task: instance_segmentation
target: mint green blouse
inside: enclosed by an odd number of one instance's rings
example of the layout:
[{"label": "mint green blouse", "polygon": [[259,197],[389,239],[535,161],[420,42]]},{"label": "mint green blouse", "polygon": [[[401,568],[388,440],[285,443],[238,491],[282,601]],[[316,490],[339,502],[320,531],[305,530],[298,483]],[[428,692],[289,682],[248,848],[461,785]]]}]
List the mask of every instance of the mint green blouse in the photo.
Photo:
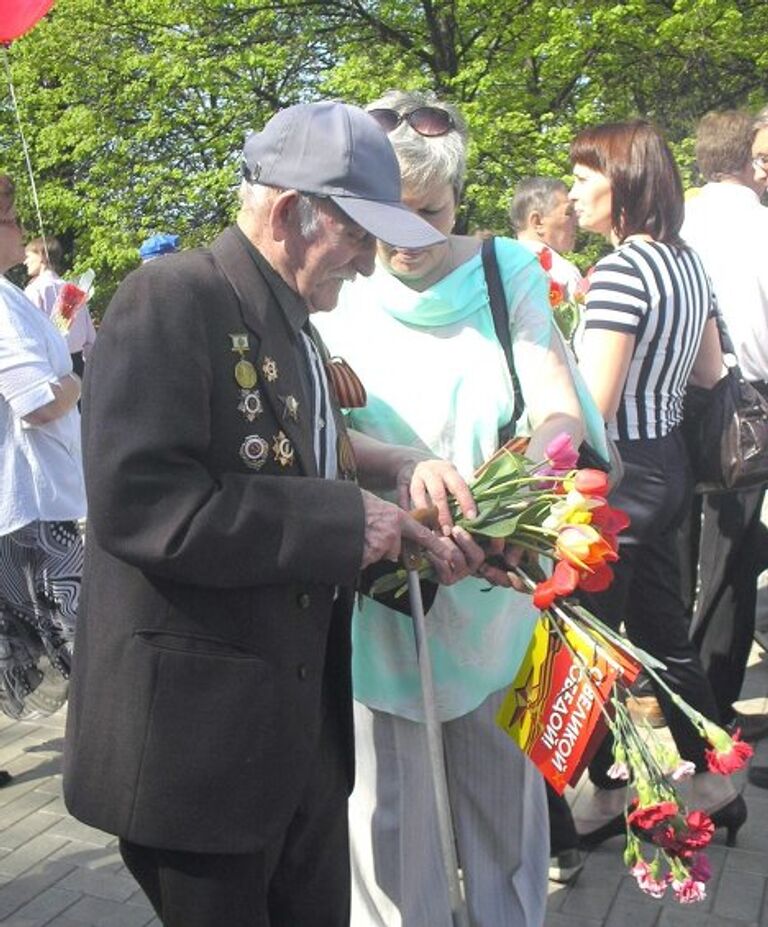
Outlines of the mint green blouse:
[{"label": "mint green blouse", "polygon": [[[453,461],[465,479],[496,449],[498,430],[512,418],[514,395],[505,357],[494,332],[480,253],[424,292],[416,292],[378,265],[373,275],[344,286],[338,307],[332,313],[312,315],[331,353],[344,357],[362,379],[368,394],[367,406],[349,413],[349,426],[386,442],[416,446]],[[527,595],[468,578],[453,586],[440,588],[426,621],[439,717],[445,721],[466,714],[513,679],[528,646],[537,615]],[[371,707],[414,720],[424,720],[412,619],[366,597],[353,615],[353,674],[355,698]],[[497,253],[509,309],[515,364],[524,396],[534,390],[552,339],[559,338],[549,305],[547,280],[532,253],[510,239],[496,239]],[[602,422],[582,383],[576,383],[586,407],[590,437],[597,450],[605,449]],[[517,431],[525,434],[525,415]]]}]

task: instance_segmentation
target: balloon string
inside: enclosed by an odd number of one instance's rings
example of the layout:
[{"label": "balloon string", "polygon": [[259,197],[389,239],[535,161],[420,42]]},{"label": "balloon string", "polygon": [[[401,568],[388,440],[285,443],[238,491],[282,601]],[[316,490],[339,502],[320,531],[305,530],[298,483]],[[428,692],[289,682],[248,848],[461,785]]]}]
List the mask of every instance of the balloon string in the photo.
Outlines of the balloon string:
[{"label": "balloon string", "polygon": [[50,264],[44,228],[37,190],[26,138],[24,133],[17,99],[13,82],[7,45],[2,43],[3,62],[8,81],[10,94],[19,134],[21,140],[35,208],[47,265]]}]

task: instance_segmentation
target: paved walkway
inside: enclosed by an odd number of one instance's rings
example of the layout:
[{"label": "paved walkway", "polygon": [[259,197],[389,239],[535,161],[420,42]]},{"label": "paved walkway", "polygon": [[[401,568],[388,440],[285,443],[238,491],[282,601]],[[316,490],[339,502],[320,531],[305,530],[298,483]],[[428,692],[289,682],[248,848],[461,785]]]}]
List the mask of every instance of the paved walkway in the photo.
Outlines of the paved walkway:
[{"label": "paved walkway", "polygon": [[[79,824],[67,815],[61,796],[61,753],[65,710],[46,719],[16,722],[0,717],[0,767],[11,771],[15,780],[0,791],[0,924],[10,927],[160,927],[145,898],[123,866],[112,837]],[[734,849],[725,848],[723,832],[718,832],[710,852],[714,873],[706,903],[683,907],[671,901],[660,902],[643,895],[622,866],[622,838],[615,838],[592,853],[574,887],[551,886],[547,927],[745,927],[768,925],[768,792],[743,785],[750,814]],[[745,711],[765,711],[768,691],[768,656],[756,645],[743,694]],[[768,765],[768,740],[757,745],[755,761]]]}]

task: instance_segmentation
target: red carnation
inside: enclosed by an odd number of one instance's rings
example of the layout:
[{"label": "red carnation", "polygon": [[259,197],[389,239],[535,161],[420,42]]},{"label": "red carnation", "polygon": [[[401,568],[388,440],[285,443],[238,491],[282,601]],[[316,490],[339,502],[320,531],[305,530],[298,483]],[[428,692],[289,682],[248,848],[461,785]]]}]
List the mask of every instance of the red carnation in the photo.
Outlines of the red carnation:
[{"label": "red carnation", "polygon": [[703,848],[709,844],[714,833],[715,828],[711,818],[699,809],[690,813],[686,818],[686,830],[682,836],[687,851]]},{"label": "red carnation", "polygon": [[750,745],[740,740],[740,731],[738,728],[729,740],[728,749],[720,750],[716,746],[710,750],[706,750],[705,754],[709,770],[714,773],[729,775],[742,769],[753,754],[753,750]]},{"label": "red carnation", "polygon": [[637,827],[643,830],[651,830],[678,814],[678,807],[676,803],[672,801],[663,801],[649,806],[636,808],[627,817],[627,821],[630,826]]}]

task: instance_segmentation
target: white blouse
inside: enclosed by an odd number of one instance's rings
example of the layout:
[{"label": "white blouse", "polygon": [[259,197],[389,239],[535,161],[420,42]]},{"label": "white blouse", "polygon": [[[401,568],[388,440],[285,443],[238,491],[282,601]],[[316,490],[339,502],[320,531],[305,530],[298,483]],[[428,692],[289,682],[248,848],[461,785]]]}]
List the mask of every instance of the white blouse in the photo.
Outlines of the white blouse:
[{"label": "white blouse", "polygon": [[39,426],[27,424],[23,417],[55,399],[52,384],[71,371],[71,358],[65,341],[52,322],[31,303],[18,288],[0,275],[0,534],[7,534],[35,520],[53,521],[78,519],[85,516],[86,507],[80,438],[80,418],[76,407],[51,423]]}]

